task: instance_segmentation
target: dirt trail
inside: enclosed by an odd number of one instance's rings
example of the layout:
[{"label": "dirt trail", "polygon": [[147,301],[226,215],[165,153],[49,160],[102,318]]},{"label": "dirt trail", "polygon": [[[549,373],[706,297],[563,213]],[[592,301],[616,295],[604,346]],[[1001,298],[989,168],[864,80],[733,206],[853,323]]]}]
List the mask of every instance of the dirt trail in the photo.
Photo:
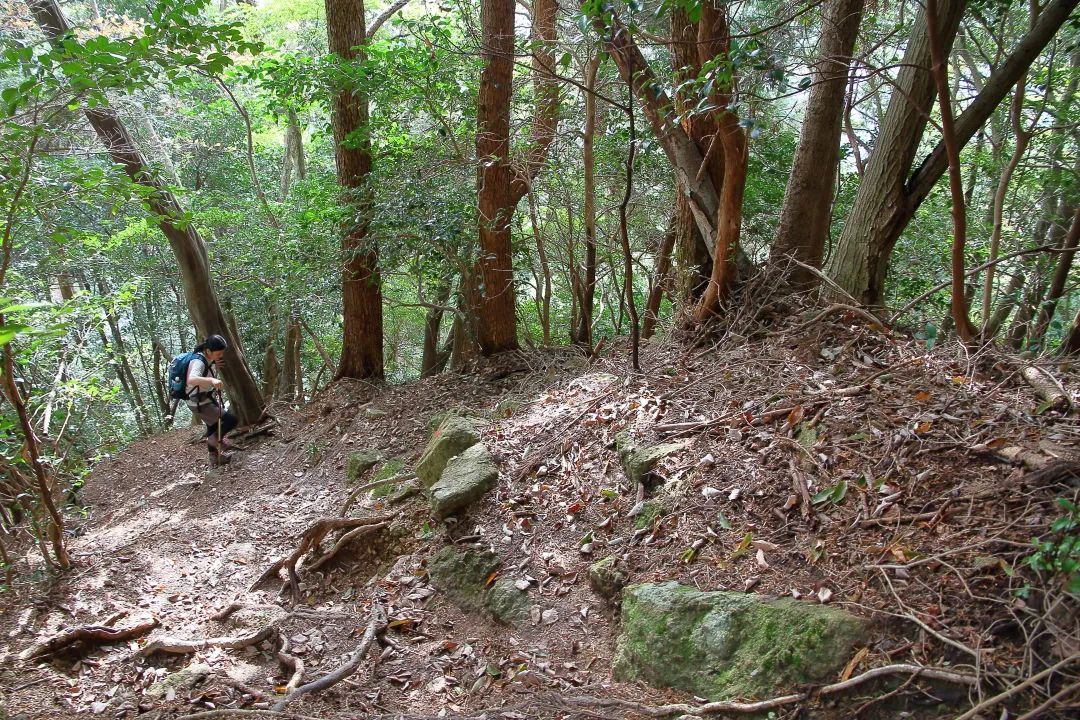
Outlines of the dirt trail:
[{"label": "dirt trail", "polygon": [[[858,656],[848,675],[901,662],[982,673],[984,699],[1079,650],[1075,601],[1049,576],[1041,582],[1021,561],[1060,512],[1056,497],[1077,497],[1076,469],[1053,472],[1054,463],[1079,461],[1080,428],[1075,416],[1044,409],[1010,364],[967,360],[957,348],[926,349],[843,318],[821,320],[813,333],[724,340],[711,348],[661,344],[647,350],[645,375],[629,374],[618,359],[590,366],[566,353],[520,356],[466,376],[446,376],[388,388],[342,382],[299,410],[278,409],[274,433],[252,440],[227,468],[209,470],[194,428],[179,429],[135,444],[93,472],[80,498],[87,508],[70,543],[75,568],[49,585],[23,586],[1,614],[0,718],[150,717],[162,720],[222,708],[268,709],[280,700],[295,672],[275,654],[302,660],[304,683],[341,667],[362,640],[374,604],[387,611],[388,628],[353,677],[290,704],[289,712],[332,719],[400,712],[428,716],[496,710],[506,717],[627,717],[628,709],[572,708],[565,698],[584,695],[656,705],[693,700],[682,694],[612,681],[610,665],[618,629],[617,607],[596,595],[585,582],[588,563],[615,553],[636,582],[672,579],[704,589],[726,588],[834,602],[875,620],[875,642]],[[483,440],[500,464],[499,487],[455,522],[437,523],[418,498],[396,507],[368,496],[350,510],[350,517],[403,512],[396,534],[374,533],[359,539],[316,572],[300,572],[301,603],[293,605],[279,574],[251,590],[268,567],[295,551],[301,535],[318,518],[337,516],[351,489],[344,472],[350,452],[375,448],[411,467],[425,444],[430,416],[455,407],[485,418]],[[535,605],[531,621],[512,629],[457,609],[429,585],[425,560],[450,542],[488,546],[502,557],[502,575],[526,582]],[[662,461],[647,492],[661,510],[642,531],[635,526],[640,488],[628,486],[614,447],[620,432],[645,443],[682,438],[686,448]],[[128,628],[155,618],[161,626],[140,638],[61,654],[36,663],[17,659],[27,648],[70,627],[105,623]],[[880,707],[884,718],[902,705],[924,718],[972,704],[965,690],[916,680]],[[141,653],[146,640],[240,639],[273,627],[274,640],[238,648],[210,646],[183,653]],[[888,691],[873,682],[815,715],[842,717]],[[1012,701],[1019,708],[1033,708],[1074,677],[1066,674]],[[195,668],[197,680],[171,690],[155,684],[183,668]],[[1075,369],[1051,367],[1074,392],[1078,386]],[[234,602],[244,607],[222,621],[211,617]],[[778,717],[793,717],[804,702],[777,707]],[[1067,717],[1067,700],[1042,715]]]}]

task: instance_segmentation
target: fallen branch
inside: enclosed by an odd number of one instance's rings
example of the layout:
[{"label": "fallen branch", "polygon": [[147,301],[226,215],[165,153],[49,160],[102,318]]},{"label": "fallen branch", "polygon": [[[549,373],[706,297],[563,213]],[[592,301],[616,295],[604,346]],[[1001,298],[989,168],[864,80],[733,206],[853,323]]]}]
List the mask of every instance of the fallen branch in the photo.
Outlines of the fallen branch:
[{"label": "fallen branch", "polygon": [[814,696],[838,693],[879,677],[897,674],[916,674],[920,677],[963,685],[976,685],[979,677],[935,668],[908,664],[897,664],[874,668],[848,680],[821,687],[814,691],[787,695],[749,703],[724,701],[712,702],[696,705],[681,703],[658,706],[652,706],[616,698],[568,697],[559,696],[558,701],[575,706],[617,708],[656,718],[684,715],[694,716],[721,713],[756,713],[807,700]]},{"label": "fallen branch", "polygon": [[357,649],[352,653],[346,663],[337,669],[321,678],[301,686],[287,693],[272,709],[276,712],[281,712],[289,704],[302,695],[327,689],[355,673],[374,641],[378,630],[385,625],[385,615],[381,606],[373,602],[370,622]]},{"label": "fallen branch", "polygon": [[1048,371],[1036,366],[1030,365],[1023,368],[1020,373],[1023,378],[1034,390],[1037,396],[1055,410],[1066,411],[1072,408],[1072,402],[1069,395],[1056,379]]},{"label": "fallen branch", "polygon": [[818,322],[829,315],[840,312],[847,312],[857,315],[866,321],[876,329],[882,332],[888,332],[885,322],[868,311],[862,308],[852,305],[838,303],[829,306],[807,321],[790,329],[789,332],[796,333]]},{"label": "fallen branch", "polygon": [[245,636],[209,638],[204,640],[190,641],[166,637],[151,642],[136,652],[133,658],[145,658],[156,652],[162,652],[178,654],[189,654],[213,647],[228,649],[238,649],[258,644],[270,638],[277,631],[271,626],[259,630]]},{"label": "fallen branch", "polygon": [[86,625],[63,632],[25,650],[19,656],[23,661],[51,654],[71,645],[81,642],[90,645],[114,643],[130,639],[144,634],[157,627],[161,623],[156,617],[150,621],[130,628],[119,629],[104,625]]},{"label": "fallen branch", "polygon": [[997,695],[990,698],[976,705],[962,715],[958,716],[955,720],[970,720],[974,717],[1016,695],[1035,684],[1052,675],[1080,659],[1080,653],[1070,656],[1034,675],[1027,678],[1022,682]]},{"label": "fallen branch", "polygon": [[225,709],[202,712],[177,718],[177,720],[324,720],[324,719],[305,715],[285,714],[269,710],[251,710]]}]

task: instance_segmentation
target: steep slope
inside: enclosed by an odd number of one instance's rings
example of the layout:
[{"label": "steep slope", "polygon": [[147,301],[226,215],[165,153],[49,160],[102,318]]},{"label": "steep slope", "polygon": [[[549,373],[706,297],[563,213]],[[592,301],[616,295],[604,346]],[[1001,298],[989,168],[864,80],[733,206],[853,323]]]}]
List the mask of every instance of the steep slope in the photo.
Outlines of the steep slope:
[{"label": "steep slope", "polygon": [[[592,366],[568,353],[520,355],[464,374],[389,387],[339,383],[297,411],[282,410],[272,434],[252,438],[230,467],[209,471],[191,428],[139,442],[94,472],[82,494],[87,511],[70,543],[78,568],[47,586],[25,587],[6,608],[2,707],[10,717],[201,717],[243,717],[223,709],[270,709],[294,685],[354,664],[355,675],[290,701],[286,712],[321,718],[488,713],[488,717],[626,717],[645,710],[680,716],[699,704],[687,695],[611,678],[620,623],[617,602],[602,596],[587,582],[590,564],[610,557],[632,583],[674,581],[703,590],[724,589],[838,605],[872,621],[873,638],[830,683],[854,677],[864,682],[817,697],[800,688],[778,690],[771,708],[785,718],[812,707],[814,716],[954,716],[982,702],[990,715],[1038,710],[1040,717],[1069,717],[1080,645],[1076,596],[1067,593],[1065,574],[1025,564],[1040,536],[1062,546],[1050,525],[1067,513],[1057,499],[1077,500],[1080,427],[1074,413],[1046,408],[1021,378],[1018,358],[970,358],[957,346],[927,349],[852,316],[832,313],[781,332],[731,333],[707,346],[666,341],[646,350],[645,374],[632,374],[613,356]],[[500,470],[498,486],[465,512],[439,522],[424,497],[362,492],[346,516],[386,521],[336,548],[349,527],[324,529],[316,520],[338,518],[357,484],[346,479],[349,454],[373,448],[411,468],[426,444],[432,415],[453,409],[475,418]],[[431,559],[447,546],[492,552],[497,561],[484,586],[508,579],[528,600],[516,624],[505,625],[432,583]],[[155,618],[161,626],[123,642],[80,647],[35,661],[17,656],[64,629],[93,623],[130,628]],[[629,480],[618,450],[674,442],[640,483]],[[1052,365],[1048,370],[1077,396],[1076,370]],[[996,703],[1000,693],[1055,665],[1057,670]],[[387,620],[374,641],[364,633],[382,612]],[[281,565],[300,560],[295,589]],[[352,653],[367,641],[374,650],[351,665]]]}]

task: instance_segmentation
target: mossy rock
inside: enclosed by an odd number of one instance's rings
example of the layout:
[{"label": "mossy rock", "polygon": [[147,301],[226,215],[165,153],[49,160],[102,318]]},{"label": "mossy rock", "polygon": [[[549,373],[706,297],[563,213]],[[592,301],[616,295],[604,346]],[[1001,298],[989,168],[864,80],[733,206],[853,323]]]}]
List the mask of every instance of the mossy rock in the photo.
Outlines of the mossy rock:
[{"label": "mossy rock", "polygon": [[512,578],[499,578],[488,584],[499,565],[499,558],[491,551],[466,549],[453,546],[448,546],[441,549],[428,563],[429,576],[433,585],[447,596],[453,604],[466,611],[479,611],[504,624],[518,626],[528,620],[531,603],[528,591],[519,589]]},{"label": "mossy rock", "polygon": [[432,584],[447,595],[454,604],[468,610],[479,610],[484,608],[487,598],[487,581],[498,567],[499,561],[496,555],[488,551],[464,550],[451,545],[440,550],[428,563],[428,571]]},{"label": "mossy rock", "polygon": [[495,407],[494,417],[497,419],[502,419],[511,417],[518,412],[521,406],[519,401],[508,399],[503,399],[498,401]]},{"label": "mossy rock", "polygon": [[155,699],[164,698],[170,690],[178,692],[197,684],[207,677],[212,671],[211,667],[204,663],[194,663],[166,676],[161,680],[150,686],[145,692],[146,696]]},{"label": "mossy rock", "polygon": [[635,529],[641,529],[651,527],[656,521],[660,517],[666,514],[666,510],[661,502],[654,500],[650,500],[643,503],[639,512],[635,515],[634,519]]},{"label": "mossy rock", "polygon": [[628,578],[627,572],[618,567],[614,555],[594,563],[589,567],[588,576],[590,586],[601,596],[608,599],[612,599],[618,596],[627,582]]},{"label": "mossy rock", "polygon": [[[383,480],[389,479],[402,472],[405,466],[404,460],[400,459],[392,459],[385,462],[373,475],[370,482],[377,482]],[[393,494],[399,488],[399,484],[395,483],[376,487],[371,490],[371,498],[379,498]]]},{"label": "mossy rock", "polygon": [[347,479],[351,482],[357,481],[361,476],[380,462],[385,459],[385,455],[380,451],[376,449],[364,449],[349,454],[346,469]]},{"label": "mossy rock", "polygon": [[531,603],[528,592],[517,587],[516,581],[511,578],[499,578],[492,585],[488,593],[485,605],[488,610],[496,620],[508,625],[517,626],[524,624],[528,620]]},{"label": "mossy rock", "polygon": [[628,433],[623,432],[617,436],[617,445],[621,464],[627,477],[633,484],[644,483],[659,461],[668,456],[681,451],[689,446],[690,441],[684,441],[646,446],[635,443]]},{"label": "mossy rock", "polygon": [[765,600],[755,595],[730,592],[703,592],[673,583],[634,585],[623,590],[622,615],[623,632],[618,639],[612,674],[619,680],[643,680],[654,686],[678,688],[712,700],[771,697],[794,685],[821,681],[845,665],[855,644],[866,642],[868,622],[840,609],[787,598]]},{"label": "mossy rock", "polygon": [[492,456],[483,444],[476,444],[450,459],[438,480],[430,488],[430,494],[432,513],[437,517],[442,518],[461,510],[477,500],[497,483],[498,469]]},{"label": "mossy rock", "polygon": [[425,487],[429,487],[438,481],[449,460],[479,442],[480,436],[476,425],[472,420],[456,415],[447,415],[432,435],[427,446],[416,467],[416,473]]}]

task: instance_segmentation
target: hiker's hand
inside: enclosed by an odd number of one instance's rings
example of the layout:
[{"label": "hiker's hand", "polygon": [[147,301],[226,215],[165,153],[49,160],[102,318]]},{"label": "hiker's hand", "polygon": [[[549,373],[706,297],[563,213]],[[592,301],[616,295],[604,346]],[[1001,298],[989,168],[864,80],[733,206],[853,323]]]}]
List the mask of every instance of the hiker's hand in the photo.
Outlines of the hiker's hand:
[{"label": "hiker's hand", "polygon": [[219,390],[223,388],[223,382],[219,379],[215,378],[211,378],[211,385],[212,389]]}]

